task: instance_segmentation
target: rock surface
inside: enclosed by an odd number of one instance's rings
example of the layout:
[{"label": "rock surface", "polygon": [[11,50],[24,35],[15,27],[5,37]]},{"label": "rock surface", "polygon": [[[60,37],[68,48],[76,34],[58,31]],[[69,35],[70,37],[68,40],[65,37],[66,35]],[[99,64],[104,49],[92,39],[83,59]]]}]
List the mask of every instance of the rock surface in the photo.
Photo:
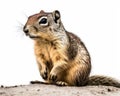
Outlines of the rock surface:
[{"label": "rock surface", "polygon": [[23,85],[15,86],[7,87],[1,86],[0,91],[0,96],[120,96],[120,88],[118,88],[110,86],[92,86],[76,87],[62,87],[53,85],[37,84],[32,84],[28,85]]}]

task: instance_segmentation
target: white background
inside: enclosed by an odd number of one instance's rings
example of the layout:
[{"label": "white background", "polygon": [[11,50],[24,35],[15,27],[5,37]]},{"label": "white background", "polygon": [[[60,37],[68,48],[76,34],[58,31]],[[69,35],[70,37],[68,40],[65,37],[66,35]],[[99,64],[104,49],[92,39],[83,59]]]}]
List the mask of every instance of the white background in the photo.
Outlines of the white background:
[{"label": "white background", "polygon": [[39,12],[40,10],[44,10],[45,11],[50,12],[56,9],[60,11],[61,13],[61,17],[66,30],[70,31],[78,35],[85,43],[91,55],[92,61],[92,71],[91,75],[96,74],[103,75],[107,75],[113,77],[120,80],[120,25],[120,4],[119,0],[1,0],[0,3],[0,85],[7,85],[27,84],[32,80],[42,80],[39,74],[37,66],[34,55],[33,45],[33,41],[27,37],[26,37],[22,31],[22,28],[26,21],[28,16],[32,15]]}]

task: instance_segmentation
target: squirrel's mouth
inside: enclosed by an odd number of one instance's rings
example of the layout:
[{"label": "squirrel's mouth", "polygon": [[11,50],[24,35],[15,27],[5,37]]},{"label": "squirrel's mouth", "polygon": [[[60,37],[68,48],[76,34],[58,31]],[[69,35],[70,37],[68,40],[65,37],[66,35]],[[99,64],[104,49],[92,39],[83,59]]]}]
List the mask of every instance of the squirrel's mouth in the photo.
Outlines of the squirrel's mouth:
[{"label": "squirrel's mouth", "polygon": [[33,39],[38,38],[40,37],[38,36],[33,36],[29,35],[29,37]]},{"label": "squirrel's mouth", "polygon": [[33,39],[41,38],[39,36],[28,34],[25,35],[28,36]]}]

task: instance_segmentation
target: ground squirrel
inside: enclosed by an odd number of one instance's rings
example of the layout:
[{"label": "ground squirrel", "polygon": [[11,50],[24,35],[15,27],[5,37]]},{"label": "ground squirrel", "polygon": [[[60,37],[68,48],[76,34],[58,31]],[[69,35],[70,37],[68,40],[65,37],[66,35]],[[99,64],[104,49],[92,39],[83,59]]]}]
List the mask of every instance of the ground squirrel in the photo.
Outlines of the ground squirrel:
[{"label": "ground squirrel", "polygon": [[89,77],[89,76],[91,69],[91,61],[89,53],[86,48],[84,44],[80,39],[80,38],[75,35],[72,33],[66,31],[61,21],[60,11],[56,10],[55,11],[50,13],[42,11],[39,12],[41,13],[38,13],[29,17],[23,29],[26,35],[33,39],[35,43],[35,46],[34,46],[36,58],[38,65],[40,73],[40,74],[45,81],[50,84],[54,84],[64,86],[66,85],[71,86],[75,86],[94,85],[100,85],[100,84],[112,86],[120,87],[120,83],[115,80],[112,79],[112,78],[101,76],[93,76]]}]

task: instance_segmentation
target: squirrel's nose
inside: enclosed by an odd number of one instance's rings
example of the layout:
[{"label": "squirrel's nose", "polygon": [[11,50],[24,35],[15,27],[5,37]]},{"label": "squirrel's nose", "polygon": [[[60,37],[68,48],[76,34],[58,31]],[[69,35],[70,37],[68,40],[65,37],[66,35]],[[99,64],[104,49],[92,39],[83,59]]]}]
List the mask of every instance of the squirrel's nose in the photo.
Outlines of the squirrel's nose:
[{"label": "squirrel's nose", "polygon": [[29,33],[29,29],[25,26],[24,26],[23,30],[26,34]]}]

